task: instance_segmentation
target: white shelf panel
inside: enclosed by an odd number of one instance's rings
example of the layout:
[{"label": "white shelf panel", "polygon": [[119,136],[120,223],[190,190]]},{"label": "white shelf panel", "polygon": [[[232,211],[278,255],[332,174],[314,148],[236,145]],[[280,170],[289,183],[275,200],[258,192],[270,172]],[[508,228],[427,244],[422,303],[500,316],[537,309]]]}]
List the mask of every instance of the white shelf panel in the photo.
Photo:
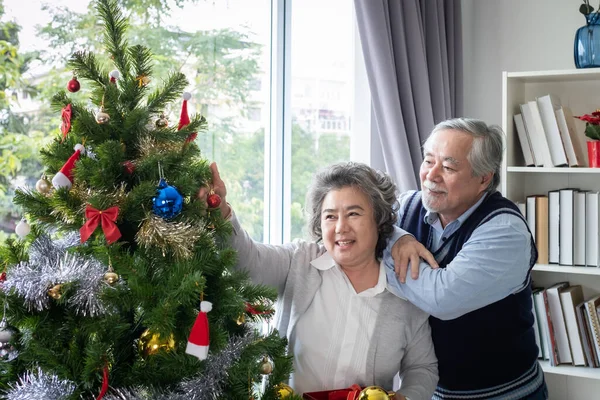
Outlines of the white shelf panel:
[{"label": "white shelf panel", "polygon": [[563,375],[575,377],[579,377],[600,380],[600,368],[595,368],[576,366],[564,365],[554,366],[556,367],[550,366],[549,361],[543,360],[538,360],[542,368],[545,373]]},{"label": "white shelf panel", "polygon": [[600,276],[600,268],[594,267],[565,266],[553,264],[536,264],[533,268],[534,271],[550,272],[565,273],[570,274],[593,275]]},{"label": "white shelf panel", "polygon": [[589,69],[554,70],[548,71],[536,71],[514,72],[510,72],[506,73],[507,78],[512,79],[519,79],[525,82],[539,83],[550,82],[560,82],[578,80],[583,80],[598,79],[600,76],[600,68],[591,68]]},{"label": "white shelf panel", "polygon": [[568,167],[562,168],[558,167],[554,168],[540,167],[516,167],[507,167],[507,171],[511,173],[557,173],[580,174],[600,174],[600,168],[580,168]]}]

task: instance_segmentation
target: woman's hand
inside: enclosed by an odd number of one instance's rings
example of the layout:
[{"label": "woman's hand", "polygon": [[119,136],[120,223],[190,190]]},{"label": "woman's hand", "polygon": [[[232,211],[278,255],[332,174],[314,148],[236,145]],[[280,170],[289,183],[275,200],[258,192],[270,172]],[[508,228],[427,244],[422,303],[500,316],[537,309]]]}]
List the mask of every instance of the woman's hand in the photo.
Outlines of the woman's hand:
[{"label": "woman's hand", "polygon": [[210,187],[204,186],[201,187],[198,192],[198,198],[204,201],[206,201],[209,194],[210,194],[211,190],[215,193],[220,196],[221,200],[219,207],[222,217],[225,218],[229,217],[231,211],[230,207],[227,203],[226,199],[227,191],[226,186],[224,182],[220,177],[219,171],[215,162],[212,162],[210,167],[212,174],[212,183]]}]

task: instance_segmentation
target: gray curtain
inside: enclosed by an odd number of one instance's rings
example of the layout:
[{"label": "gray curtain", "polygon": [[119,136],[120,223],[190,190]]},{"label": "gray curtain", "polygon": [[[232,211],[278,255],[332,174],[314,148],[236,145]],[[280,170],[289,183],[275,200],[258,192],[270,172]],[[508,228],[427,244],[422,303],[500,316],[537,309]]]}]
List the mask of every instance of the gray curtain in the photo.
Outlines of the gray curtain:
[{"label": "gray curtain", "polygon": [[463,101],[462,97],[463,85],[461,15],[460,0],[354,0],[359,31],[372,97],[372,115],[380,138],[371,142],[380,146],[381,160],[373,160],[372,165],[384,169],[394,177],[401,191],[418,188],[418,173],[422,158],[421,146],[437,122],[453,117],[462,116]]}]

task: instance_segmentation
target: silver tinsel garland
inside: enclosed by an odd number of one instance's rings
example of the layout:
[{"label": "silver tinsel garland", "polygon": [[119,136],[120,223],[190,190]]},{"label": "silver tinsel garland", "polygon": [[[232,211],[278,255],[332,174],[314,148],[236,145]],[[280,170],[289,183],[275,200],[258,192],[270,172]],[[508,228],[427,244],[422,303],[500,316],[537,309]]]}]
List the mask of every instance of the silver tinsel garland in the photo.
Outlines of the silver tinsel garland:
[{"label": "silver tinsel garland", "polygon": [[9,386],[12,388],[5,393],[3,398],[7,400],[59,400],[66,399],[74,393],[76,385],[68,380],[60,380],[57,376],[46,374],[38,367],[37,372],[32,372],[28,371],[25,375],[20,378],[18,383]]},{"label": "silver tinsel garland", "polygon": [[126,389],[116,389],[104,396],[104,400],[193,400],[214,400],[222,397],[223,389],[229,375],[229,370],[238,359],[245,348],[257,339],[256,334],[252,332],[240,337],[231,338],[228,344],[222,351],[215,355],[210,354],[205,363],[205,368],[202,374],[196,377],[185,380],[179,384],[175,391],[167,393],[153,393],[147,389],[140,388]]},{"label": "silver tinsel garland", "polygon": [[50,306],[51,299],[48,294],[48,289],[58,284],[74,283],[74,292],[67,302],[81,315],[94,317],[108,313],[110,310],[108,306],[102,303],[99,297],[101,291],[108,286],[103,280],[107,267],[94,258],[81,256],[67,251],[70,247],[79,244],[79,233],[73,233],[60,240],[54,241],[47,235],[42,235],[31,244],[28,262],[22,262],[11,269],[3,286],[6,291],[14,290],[24,301],[29,310],[42,311]]}]

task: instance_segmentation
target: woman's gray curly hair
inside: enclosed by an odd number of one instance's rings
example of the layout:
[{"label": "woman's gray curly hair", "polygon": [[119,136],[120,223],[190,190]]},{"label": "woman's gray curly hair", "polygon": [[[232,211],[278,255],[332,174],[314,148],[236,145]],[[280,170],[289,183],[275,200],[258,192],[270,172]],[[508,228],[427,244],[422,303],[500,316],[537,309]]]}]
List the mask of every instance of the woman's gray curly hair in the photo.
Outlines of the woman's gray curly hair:
[{"label": "woman's gray curly hair", "polygon": [[397,188],[389,175],[374,169],[363,163],[351,162],[344,162],[329,166],[317,173],[306,196],[306,209],[308,224],[308,231],[317,242],[322,241],[321,218],[322,205],[325,198],[330,191],[337,190],[347,187],[351,187],[361,190],[367,197],[374,211],[374,218],[377,225],[379,234],[375,253],[376,257],[380,258],[393,232],[399,206],[397,199]]}]

